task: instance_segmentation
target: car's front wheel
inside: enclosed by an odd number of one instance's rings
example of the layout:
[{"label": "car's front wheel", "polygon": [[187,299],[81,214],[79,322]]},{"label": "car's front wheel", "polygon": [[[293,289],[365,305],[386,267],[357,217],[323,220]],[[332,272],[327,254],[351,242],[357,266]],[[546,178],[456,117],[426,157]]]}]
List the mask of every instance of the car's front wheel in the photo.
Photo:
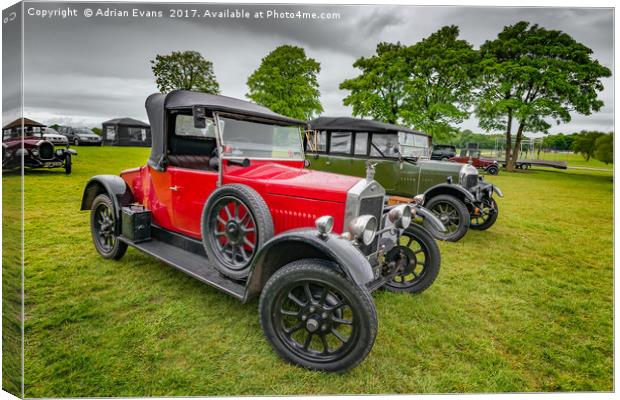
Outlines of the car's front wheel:
[{"label": "car's front wheel", "polygon": [[493,166],[489,166],[486,171],[491,175],[498,175],[499,173],[499,167],[495,165],[491,165]]},{"label": "car's front wheel", "polygon": [[373,346],[377,332],[377,318],[374,303],[367,289],[350,281],[337,271],[337,266],[324,260],[304,259],[289,264],[276,271],[266,284],[261,294],[259,306],[261,325],[268,340],[276,352],[286,361],[308,369],[337,372],[345,371],[354,367],[366,358]]},{"label": "car's front wheel", "polygon": [[490,228],[496,221],[498,217],[499,211],[498,206],[495,199],[491,198],[483,204],[478,210],[479,210],[477,214],[473,214],[471,217],[470,228],[476,230],[485,230]]},{"label": "car's front wheel", "polygon": [[446,232],[439,232],[429,223],[425,221],[423,225],[432,233],[435,238],[442,240],[455,242],[461,239],[467,233],[470,223],[470,214],[466,206],[456,197],[449,195],[439,195],[432,198],[425,203],[425,207],[435,214],[439,218],[446,228]]},{"label": "car's front wheel", "polygon": [[77,139],[74,140],[74,145],[77,146],[79,146],[79,140]]},{"label": "car's front wheel", "polygon": [[117,220],[112,199],[106,194],[100,194],[94,200],[91,207],[90,222],[92,240],[99,254],[105,258],[118,260],[124,255],[127,249],[127,244],[118,240],[115,231]]},{"label": "car's front wheel", "polygon": [[390,281],[385,284],[383,288],[392,292],[405,293],[420,293],[429,287],[435,280],[439,273],[441,260],[440,259],[440,252],[435,240],[427,230],[420,226],[414,223],[412,224],[404,231],[399,240],[399,245],[390,250],[388,257],[398,258],[403,263],[404,269]]}]

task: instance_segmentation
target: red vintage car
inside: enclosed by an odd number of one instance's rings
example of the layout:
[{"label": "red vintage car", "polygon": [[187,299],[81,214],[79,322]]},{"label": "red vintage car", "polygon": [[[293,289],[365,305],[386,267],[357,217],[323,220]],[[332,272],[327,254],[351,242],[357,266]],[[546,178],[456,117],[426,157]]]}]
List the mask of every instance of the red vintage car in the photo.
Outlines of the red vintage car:
[{"label": "red vintage car", "polygon": [[448,160],[451,161],[461,163],[470,164],[476,168],[482,169],[491,175],[498,175],[499,171],[499,165],[497,160],[490,158],[481,156],[480,150],[476,149],[462,149],[460,155],[452,157]]},{"label": "red vintage car", "polygon": [[97,250],[104,258],[120,259],[130,245],[244,302],[260,295],[259,311],[262,328],[275,351],[287,361],[310,369],[339,371],[351,368],[368,356],[377,332],[377,318],[371,292],[380,287],[397,292],[420,292],[432,284],[439,270],[439,251],[433,238],[419,225],[409,225],[415,213],[430,218],[440,227],[444,226],[424,208],[408,205],[386,206],[385,190],[373,179],[371,167],[366,179],[306,170],[301,138],[304,122],[285,117],[255,104],[227,97],[186,91],[176,91],[169,94],[154,94],[147,99],[146,106],[152,130],[152,150],[146,166],[121,172],[120,176],[101,175],[91,178],[84,191],[81,210],[91,210],[92,239]]},{"label": "red vintage car", "polygon": [[64,168],[66,174],[70,174],[72,170],[72,156],[77,155],[75,150],[67,148],[55,148],[53,144],[45,137],[44,125],[27,118],[20,118],[3,127],[2,154],[2,170],[11,170],[18,169],[22,167],[33,169],[38,168]]}]

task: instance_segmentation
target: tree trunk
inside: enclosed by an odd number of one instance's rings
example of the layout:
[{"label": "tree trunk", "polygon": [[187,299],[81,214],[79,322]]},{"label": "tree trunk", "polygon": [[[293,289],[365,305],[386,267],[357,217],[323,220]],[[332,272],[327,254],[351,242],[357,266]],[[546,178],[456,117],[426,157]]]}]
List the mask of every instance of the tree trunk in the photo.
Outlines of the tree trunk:
[{"label": "tree trunk", "polygon": [[520,121],[516,136],[515,145],[513,149],[512,162],[512,170],[510,171],[514,171],[514,167],[516,163],[516,160],[518,160],[520,150],[520,146],[522,139],[524,127],[524,121]]},{"label": "tree trunk", "polygon": [[506,168],[509,171],[514,171],[514,164],[511,163],[512,143],[511,144],[512,136],[512,130],[511,132],[512,124],[512,110],[510,107],[508,110],[508,119],[506,131],[506,152],[505,156]]}]

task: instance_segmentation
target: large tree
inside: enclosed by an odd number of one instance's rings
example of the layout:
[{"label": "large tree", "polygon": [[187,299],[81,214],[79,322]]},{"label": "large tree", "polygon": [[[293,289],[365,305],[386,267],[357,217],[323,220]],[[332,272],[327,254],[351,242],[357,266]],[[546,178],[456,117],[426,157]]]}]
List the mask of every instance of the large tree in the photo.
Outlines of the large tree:
[{"label": "large tree", "polygon": [[[593,51],[561,31],[547,29],[522,21],[514,25],[505,27],[496,39],[485,42],[480,48],[481,70],[480,94],[475,111],[484,130],[502,129],[505,133],[507,145],[506,158],[507,170],[514,170],[524,132],[547,132],[550,127],[548,120],[565,123],[571,121],[571,111],[588,115],[604,106],[597,93],[603,89],[601,78],[610,76],[610,70],[591,57]],[[513,122],[517,127],[513,147]]]},{"label": "large tree", "polygon": [[293,118],[305,120],[310,119],[321,113],[323,109],[319,99],[320,94],[317,75],[320,71],[320,64],[313,59],[307,57],[303,48],[289,45],[284,45],[278,47],[262,59],[260,66],[250,76],[247,81],[249,91],[246,96],[257,103],[269,108],[273,111]]},{"label": "large tree", "polygon": [[469,116],[469,112],[473,99],[472,91],[475,86],[477,70],[477,53],[467,41],[459,39],[459,28],[453,25],[443,27],[428,37],[406,49],[407,71],[407,80],[404,86],[405,92],[405,98],[400,113],[403,122],[443,140],[448,139],[450,135],[458,130],[455,125],[461,123]]},{"label": "large tree", "polygon": [[594,154],[597,147],[596,144],[598,138],[604,135],[604,133],[595,131],[582,131],[574,137],[571,148],[574,152],[581,154],[588,162]]},{"label": "large tree", "polygon": [[181,51],[165,55],[157,55],[155,60],[151,60],[152,67],[151,67],[156,79],[156,84],[160,92],[165,93],[175,90],[181,89],[192,90],[214,94],[219,94],[219,85],[214,74],[212,62],[205,59],[199,52],[193,51]]},{"label": "large tree", "polygon": [[594,158],[606,164],[613,163],[613,149],[614,145],[613,140],[613,131],[612,133],[601,135],[596,141],[596,149],[594,153]]},{"label": "large tree", "polygon": [[370,57],[362,57],[355,61],[353,66],[361,70],[360,76],[343,81],[340,85],[340,89],[350,91],[349,95],[343,100],[344,105],[352,106],[353,115],[360,116],[368,116],[376,120],[396,124],[399,119],[405,94],[405,86],[407,79],[407,64],[405,51],[406,47],[400,44],[379,43],[376,48],[376,54]]}]

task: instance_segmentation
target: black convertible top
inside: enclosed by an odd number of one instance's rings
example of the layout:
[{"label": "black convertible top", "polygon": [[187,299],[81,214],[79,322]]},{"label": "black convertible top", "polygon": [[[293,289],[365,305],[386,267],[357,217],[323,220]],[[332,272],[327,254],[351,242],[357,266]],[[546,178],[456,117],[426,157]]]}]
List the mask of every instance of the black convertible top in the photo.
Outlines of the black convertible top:
[{"label": "black convertible top", "polygon": [[309,122],[311,129],[316,130],[336,131],[359,132],[391,133],[398,132],[402,132],[413,133],[429,137],[430,135],[401,126],[367,119],[347,117],[319,117]]},{"label": "black convertible top", "polygon": [[167,94],[157,93],[151,95],[147,98],[145,106],[151,127],[152,142],[151,153],[148,164],[159,170],[163,169],[166,143],[165,133],[166,129],[166,110],[190,109],[194,106],[203,106],[209,110],[225,112],[260,118],[284,124],[297,125],[306,125],[306,122],[287,117],[276,113],[267,108],[254,103],[230,97],[186,90],[177,90]]}]

